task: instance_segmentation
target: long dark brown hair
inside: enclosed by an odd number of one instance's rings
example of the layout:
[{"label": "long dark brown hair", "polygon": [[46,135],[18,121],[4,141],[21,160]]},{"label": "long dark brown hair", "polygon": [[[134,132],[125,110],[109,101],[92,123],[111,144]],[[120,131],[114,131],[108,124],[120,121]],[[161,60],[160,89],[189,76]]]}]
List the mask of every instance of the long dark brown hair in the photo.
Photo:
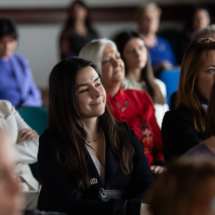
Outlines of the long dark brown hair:
[{"label": "long dark brown hair", "polygon": [[[141,80],[146,82],[146,90],[152,99],[154,103],[163,104],[165,103],[165,99],[162,94],[157,84],[156,84],[154,75],[149,54],[147,50],[147,62],[144,68],[142,69],[141,74]],[[126,75],[128,73],[125,58],[124,60],[123,52],[126,45],[128,41],[134,38],[138,38],[142,40],[143,40],[143,38],[139,33],[132,31],[126,31],[117,35],[114,39],[115,42],[122,58],[125,64],[125,71]]]},{"label": "long dark brown hair", "polygon": [[[76,78],[78,71],[88,66],[93,67],[98,74],[95,66],[92,62],[79,58],[72,58],[64,60],[59,63],[52,69],[49,80],[49,127],[53,134],[54,138],[53,146],[56,155],[61,164],[67,169],[75,180],[80,188],[84,189],[90,186],[90,180],[87,165],[88,160],[86,146],[86,142],[87,134],[83,127],[81,114],[79,114],[76,96]],[[103,131],[108,144],[109,143],[112,150],[118,159],[121,169],[124,174],[130,174],[133,170],[133,160],[134,150],[131,144],[124,134],[119,123],[115,122],[109,110],[106,105],[104,114],[99,117],[99,126]]]},{"label": "long dark brown hair", "polygon": [[215,41],[210,38],[208,39],[203,39],[199,41],[192,41],[189,45],[186,51],[181,65],[181,69],[179,83],[179,87],[177,93],[177,101],[176,108],[182,105],[187,107],[192,113],[193,117],[194,125],[196,132],[205,131],[205,112],[201,105],[200,100],[201,96],[197,88],[197,80],[205,59],[205,52],[211,50],[215,50]]}]

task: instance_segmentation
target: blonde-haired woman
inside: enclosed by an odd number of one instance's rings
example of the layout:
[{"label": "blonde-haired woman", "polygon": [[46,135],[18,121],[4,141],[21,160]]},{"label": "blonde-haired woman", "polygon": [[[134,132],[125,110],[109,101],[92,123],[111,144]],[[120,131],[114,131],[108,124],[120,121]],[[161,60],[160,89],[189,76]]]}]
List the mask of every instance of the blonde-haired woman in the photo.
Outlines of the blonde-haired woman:
[{"label": "blonde-haired woman", "polygon": [[212,39],[203,39],[199,41],[192,41],[189,46],[185,54],[182,62],[179,86],[177,94],[177,103],[175,109],[166,113],[162,125],[162,136],[165,160],[168,160],[172,158],[181,156],[193,147],[208,138],[206,131],[205,121],[204,119],[207,109],[207,105],[210,99],[211,88],[214,82],[215,70],[215,41]]},{"label": "blonde-haired woman", "polygon": [[173,67],[171,66],[177,65],[174,54],[168,41],[163,38],[157,36],[156,34],[159,28],[159,25],[161,13],[161,9],[154,3],[147,3],[149,4],[144,4],[139,6],[136,12],[136,24],[137,22],[139,32],[144,36],[144,40],[149,51],[152,64],[155,74],[163,69]]}]

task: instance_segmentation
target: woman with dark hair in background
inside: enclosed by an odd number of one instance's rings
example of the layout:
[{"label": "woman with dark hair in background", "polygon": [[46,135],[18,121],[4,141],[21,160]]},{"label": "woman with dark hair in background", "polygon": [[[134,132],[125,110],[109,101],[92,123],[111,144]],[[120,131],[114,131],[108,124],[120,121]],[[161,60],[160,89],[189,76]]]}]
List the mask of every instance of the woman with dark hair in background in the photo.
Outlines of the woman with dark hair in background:
[{"label": "woman with dark hair in background", "polygon": [[14,52],[17,46],[18,40],[18,35],[15,23],[11,19],[0,18],[0,100],[7,100],[11,102],[13,106],[17,106],[16,107],[24,105],[29,106],[42,106],[41,94],[36,86],[34,81],[28,64],[28,60],[24,57],[16,54]]},{"label": "woman with dark hair in background", "polygon": [[55,66],[51,72],[49,80],[49,127],[41,136],[39,140],[39,148],[38,159],[39,167],[42,183],[42,187],[38,203],[39,210],[63,212],[67,214],[109,215],[113,214],[144,215],[144,204],[141,203],[147,190],[152,185],[152,175],[149,166],[138,139],[135,134],[126,123],[115,121],[112,116],[106,105],[106,93],[102,84],[101,79],[93,63],[79,58],[74,58],[61,61]]},{"label": "woman with dark hair in background", "polygon": [[145,155],[148,159],[149,164],[153,172],[157,173],[163,170],[162,165],[164,164],[164,160],[162,146],[161,133],[155,117],[155,112],[152,101],[147,93],[143,91],[137,90],[129,90],[131,89],[123,90],[121,86],[125,74],[124,65],[116,46],[115,43],[110,40],[106,39],[98,39],[100,40],[95,40],[85,45],[81,51],[79,56],[85,59],[92,60],[95,64],[100,72],[100,73],[103,78],[103,83],[106,91],[108,95],[108,104],[116,120],[125,121],[134,131],[142,145]]},{"label": "woman with dark hair in background", "polygon": [[152,68],[150,58],[143,39],[141,35],[133,31],[126,31],[117,35],[115,38],[116,45],[125,64],[125,70],[126,76],[123,82],[122,86],[126,89],[133,89],[146,91],[150,96],[153,101],[155,110],[155,114],[158,125],[161,127],[162,122],[165,112],[169,110],[168,106],[166,102],[166,88],[165,84],[161,81],[157,79],[155,79]]},{"label": "woman with dark hair in background", "polygon": [[203,39],[199,41],[192,41],[189,46],[185,54],[182,63],[179,84],[179,88],[177,92],[177,103],[175,109],[167,112],[164,117],[162,125],[162,137],[165,160],[169,160],[175,157],[181,156],[193,147],[197,145],[201,142],[207,139],[208,135],[207,136],[205,121],[204,119],[206,114],[208,102],[210,102],[210,96],[212,87],[214,82],[215,70],[215,41],[212,39]]},{"label": "woman with dark hair in background", "polygon": [[78,56],[79,52],[84,45],[94,39],[98,39],[98,35],[97,33],[93,28],[91,24],[89,10],[88,8],[83,1],[75,0],[71,5],[68,10],[68,17],[63,30],[60,37],[60,56],[62,60],[70,56]]},{"label": "woman with dark hair in background", "polygon": [[185,22],[184,31],[182,35],[181,41],[179,41],[178,46],[178,50],[176,54],[177,60],[179,64],[181,64],[184,54],[190,42],[191,42],[193,33],[198,30],[208,27],[210,24],[210,13],[208,8],[204,6],[194,6],[190,12],[188,10],[188,15]]}]

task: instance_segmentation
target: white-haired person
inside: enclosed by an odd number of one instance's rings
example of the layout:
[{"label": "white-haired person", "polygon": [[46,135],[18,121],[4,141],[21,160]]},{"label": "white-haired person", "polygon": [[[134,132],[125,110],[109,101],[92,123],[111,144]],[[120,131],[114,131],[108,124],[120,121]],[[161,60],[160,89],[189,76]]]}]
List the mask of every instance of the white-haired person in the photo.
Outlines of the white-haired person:
[{"label": "white-haired person", "polygon": [[110,40],[106,39],[98,39],[100,40],[95,40],[89,43],[83,47],[79,55],[79,57],[92,61],[97,67],[103,79],[103,84],[108,95],[108,104],[116,120],[123,121],[127,122],[128,124],[134,131],[142,145],[145,155],[148,159],[149,164],[154,172],[158,172],[162,170],[162,167],[159,166],[164,164],[164,160],[162,146],[161,134],[160,129],[156,121],[155,114],[155,110],[153,106],[153,103],[150,97],[146,92],[138,90],[122,90],[121,85],[125,75],[125,71],[124,64],[116,47],[115,43]]}]

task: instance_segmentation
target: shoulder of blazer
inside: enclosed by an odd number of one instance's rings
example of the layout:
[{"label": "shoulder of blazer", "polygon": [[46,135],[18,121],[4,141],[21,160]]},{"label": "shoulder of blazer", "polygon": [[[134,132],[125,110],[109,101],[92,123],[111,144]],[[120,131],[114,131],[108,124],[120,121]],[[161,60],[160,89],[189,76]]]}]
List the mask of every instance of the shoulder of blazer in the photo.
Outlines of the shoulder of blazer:
[{"label": "shoulder of blazer", "polygon": [[170,121],[174,121],[176,119],[184,120],[185,121],[193,124],[193,117],[191,112],[188,108],[184,106],[181,106],[173,110],[171,110],[166,112],[163,120],[163,124],[164,124],[170,120]]},{"label": "shoulder of blazer", "polygon": [[22,67],[27,67],[28,65],[28,59],[24,56],[16,54],[13,54],[13,56],[19,63]]}]

